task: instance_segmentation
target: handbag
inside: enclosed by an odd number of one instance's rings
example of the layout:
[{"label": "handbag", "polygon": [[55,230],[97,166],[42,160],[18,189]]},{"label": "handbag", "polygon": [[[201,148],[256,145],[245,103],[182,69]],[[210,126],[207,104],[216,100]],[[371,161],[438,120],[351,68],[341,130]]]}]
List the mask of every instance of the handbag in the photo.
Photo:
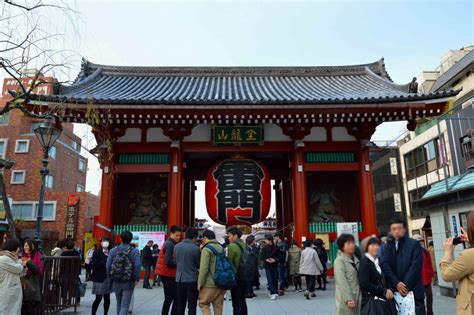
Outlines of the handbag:
[{"label": "handbag", "polygon": [[397,310],[395,302],[392,300],[386,300],[375,297],[371,297],[362,307],[361,312],[362,315],[398,315]]},{"label": "handbag", "polygon": [[87,285],[86,283],[82,283],[79,278],[78,283],[78,296],[80,297],[84,297],[86,292]]},{"label": "handbag", "polygon": [[410,291],[407,296],[403,297],[397,291],[394,295],[394,298],[397,304],[398,311],[398,315],[414,315],[416,314],[415,305],[414,292]]}]

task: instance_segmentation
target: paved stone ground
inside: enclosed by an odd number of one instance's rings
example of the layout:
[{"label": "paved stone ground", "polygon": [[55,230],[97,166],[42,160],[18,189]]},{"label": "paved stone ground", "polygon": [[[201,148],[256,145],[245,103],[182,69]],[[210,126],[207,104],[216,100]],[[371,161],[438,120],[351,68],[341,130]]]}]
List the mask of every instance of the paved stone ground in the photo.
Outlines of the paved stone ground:
[{"label": "paved stone ground", "polygon": [[[253,300],[247,300],[249,314],[267,315],[299,314],[298,315],[310,314],[327,315],[334,314],[334,281],[329,279],[328,291],[317,291],[318,296],[309,301],[304,298],[303,293],[299,293],[291,291],[287,292],[284,297],[278,297],[276,301],[271,301],[268,297],[264,289],[266,281],[264,275],[261,279],[262,285],[261,289],[255,293],[259,296]],[[156,287],[151,290],[142,289],[140,282],[135,290],[135,297],[133,314],[145,315],[152,314],[160,314],[163,300],[163,291],[162,287]],[[434,314],[439,315],[453,315],[455,312],[455,300],[452,298],[441,296],[436,286],[434,289]],[[91,314],[91,309],[92,303],[95,297],[91,293],[92,283],[89,282],[86,295],[81,301],[81,305],[77,310],[79,314]],[[116,304],[115,297],[112,293],[111,300],[111,306],[109,312],[111,315],[116,314]],[[232,314],[232,306],[230,301],[226,301],[224,305],[224,314]],[[100,308],[98,314],[103,314],[103,308]],[[74,310],[69,309],[65,313],[70,313]],[[202,314],[200,312],[198,306],[198,314]]]}]

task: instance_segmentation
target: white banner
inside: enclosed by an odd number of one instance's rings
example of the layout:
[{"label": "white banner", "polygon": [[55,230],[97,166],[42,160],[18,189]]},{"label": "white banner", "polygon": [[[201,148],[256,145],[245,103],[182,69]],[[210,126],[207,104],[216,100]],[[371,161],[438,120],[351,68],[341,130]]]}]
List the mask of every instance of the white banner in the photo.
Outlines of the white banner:
[{"label": "white banner", "polygon": [[358,235],[358,223],[356,222],[344,222],[342,223],[337,223],[336,226],[337,230],[337,234],[338,238],[341,234],[350,234],[354,236],[355,242],[358,246],[359,242]]}]

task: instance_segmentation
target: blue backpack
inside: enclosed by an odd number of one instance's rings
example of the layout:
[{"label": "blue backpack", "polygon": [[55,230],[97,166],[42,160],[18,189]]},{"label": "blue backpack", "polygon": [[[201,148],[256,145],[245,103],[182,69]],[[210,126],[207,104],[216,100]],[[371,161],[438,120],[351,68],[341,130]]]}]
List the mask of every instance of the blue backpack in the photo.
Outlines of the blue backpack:
[{"label": "blue backpack", "polygon": [[231,263],[225,255],[224,250],[220,253],[217,252],[216,249],[209,245],[205,245],[204,247],[209,249],[216,257],[216,265],[214,277],[214,281],[216,286],[224,290],[233,289],[237,284],[236,274]]}]

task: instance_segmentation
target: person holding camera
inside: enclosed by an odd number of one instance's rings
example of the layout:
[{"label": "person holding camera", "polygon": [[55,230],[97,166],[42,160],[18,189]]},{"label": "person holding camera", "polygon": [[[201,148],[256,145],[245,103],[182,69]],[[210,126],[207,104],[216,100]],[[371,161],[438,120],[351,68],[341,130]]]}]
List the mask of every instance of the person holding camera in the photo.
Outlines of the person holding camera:
[{"label": "person holding camera", "polygon": [[[474,284],[474,264],[472,263],[474,260],[474,211],[469,211],[467,215],[467,231],[461,228],[462,232],[460,238],[448,238],[444,243],[444,255],[440,262],[440,267],[441,275],[444,281],[449,282],[459,281],[459,290],[456,298],[457,308],[456,315],[472,315],[474,312]],[[454,247],[461,242],[467,243],[471,246],[461,252],[457,259],[454,260]]]}]

